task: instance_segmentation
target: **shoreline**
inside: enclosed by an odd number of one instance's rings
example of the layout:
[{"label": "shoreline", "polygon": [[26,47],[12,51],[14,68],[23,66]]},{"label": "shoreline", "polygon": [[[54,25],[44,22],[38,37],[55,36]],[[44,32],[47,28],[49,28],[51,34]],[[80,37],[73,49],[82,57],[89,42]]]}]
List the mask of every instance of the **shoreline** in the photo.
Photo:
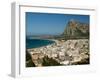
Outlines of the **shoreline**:
[{"label": "shoreline", "polygon": [[30,48],[26,48],[26,50],[31,50],[32,49],[44,47],[50,45],[54,44],[55,42],[56,44],[56,40],[52,39],[32,39],[35,40],[42,40],[47,41],[51,41],[51,43],[49,43],[46,45],[41,46],[37,47]]},{"label": "shoreline", "polygon": [[33,48],[28,49],[30,48],[26,49],[28,48],[25,49],[30,50],[40,48],[44,47],[57,43],[58,41],[54,39],[39,39],[42,40],[47,40],[55,42],[50,44],[49,44],[45,46],[45,45],[40,47],[34,48]]},{"label": "shoreline", "polygon": [[82,61],[84,61],[84,60],[89,58],[89,39],[80,39],[76,40],[72,40],[62,41],[64,42],[56,40],[55,39],[55,44],[53,44],[45,46],[38,48],[36,48],[28,49],[29,54],[32,56],[33,63],[34,61],[37,65],[38,63],[38,59],[40,59],[40,60],[46,56],[48,56],[48,58],[52,58],[57,61],[61,64],[66,65],[71,65],[79,63]]}]

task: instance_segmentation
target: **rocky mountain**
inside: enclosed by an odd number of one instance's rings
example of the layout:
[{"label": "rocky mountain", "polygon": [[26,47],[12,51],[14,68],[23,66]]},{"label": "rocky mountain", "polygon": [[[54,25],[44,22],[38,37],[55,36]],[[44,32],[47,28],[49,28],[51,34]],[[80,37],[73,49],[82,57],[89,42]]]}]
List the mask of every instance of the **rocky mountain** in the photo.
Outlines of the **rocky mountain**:
[{"label": "rocky mountain", "polygon": [[62,35],[66,38],[89,38],[89,24],[83,23],[80,22],[75,20],[71,19],[67,24],[65,29]]}]

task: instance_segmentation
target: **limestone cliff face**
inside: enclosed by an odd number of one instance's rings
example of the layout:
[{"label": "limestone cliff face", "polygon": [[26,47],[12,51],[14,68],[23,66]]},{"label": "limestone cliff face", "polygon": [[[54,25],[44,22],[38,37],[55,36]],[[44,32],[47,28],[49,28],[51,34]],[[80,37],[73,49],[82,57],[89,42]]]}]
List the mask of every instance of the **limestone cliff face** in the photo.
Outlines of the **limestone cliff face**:
[{"label": "limestone cliff face", "polygon": [[70,38],[72,37],[75,38],[80,37],[78,38],[83,37],[88,37],[89,35],[89,24],[79,22],[72,19],[73,20],[70,20],[66,26],[66,27],[63,33],[63,36],[67,37],[71,37]]}]

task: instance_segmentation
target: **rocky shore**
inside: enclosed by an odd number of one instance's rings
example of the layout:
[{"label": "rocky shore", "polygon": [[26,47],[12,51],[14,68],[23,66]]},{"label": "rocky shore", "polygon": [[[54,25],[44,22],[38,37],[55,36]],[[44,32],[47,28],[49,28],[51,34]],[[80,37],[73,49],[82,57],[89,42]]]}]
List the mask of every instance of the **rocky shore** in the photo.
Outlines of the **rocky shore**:
[{"label": "rocky shore", "polygon": [[71,40],[63,41],[65,40],[58,41],[60,40],[53,40],[56,42],[50,45],[38,48],[28,49],[27,50],[30,55],[31,55],[32,61],[37,67],[39,66],[43,66],[43,58],[46,57],[50,58],[51,60],[51,58],[59,63],[59,64],[64,65],[68,65],[83,64],[89,64],[89,54],[90,56],[89,51],[89,40],[87,39],[76,39],[74,40],[75,39]]}]

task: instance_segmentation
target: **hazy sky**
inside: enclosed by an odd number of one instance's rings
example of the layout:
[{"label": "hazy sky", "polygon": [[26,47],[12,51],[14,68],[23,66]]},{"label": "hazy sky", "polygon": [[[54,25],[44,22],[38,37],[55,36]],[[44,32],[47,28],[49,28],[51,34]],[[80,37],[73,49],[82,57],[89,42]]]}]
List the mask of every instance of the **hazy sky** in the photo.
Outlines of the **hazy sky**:
[{"label": "hazy sky", "polygon": [[29,35],[31,34],[32,35],[47,34],[55,35],[60,34],[63,32],[69,20],[73,19],[77,21],[79,21],[85,23],[89,23],[89,16],[87,15],[81,15],[67,14],[58,14],[44,13],[40,13],[26,12],[26,34]]}]

